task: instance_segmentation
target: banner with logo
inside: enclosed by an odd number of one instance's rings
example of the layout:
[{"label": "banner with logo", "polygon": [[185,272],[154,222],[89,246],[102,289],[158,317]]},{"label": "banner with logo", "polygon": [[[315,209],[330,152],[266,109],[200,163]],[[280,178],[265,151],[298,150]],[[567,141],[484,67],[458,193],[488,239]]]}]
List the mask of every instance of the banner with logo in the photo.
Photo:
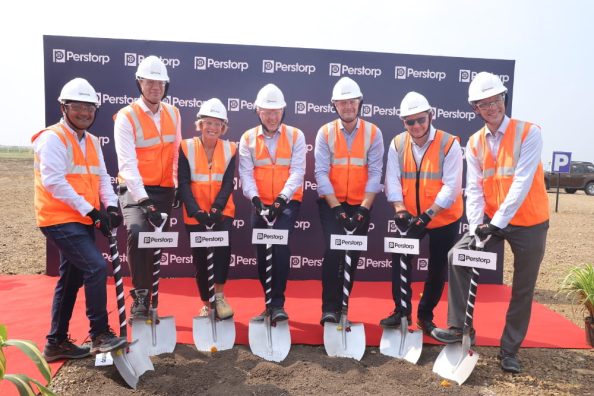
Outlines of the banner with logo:
[{"label": "banner with logo", "polygon": [[[97,91],[101,105],[91,132],[100,138],[108,172],[115,186],[117,163],[113,139],[113,116],[120,109],[139,97],[134,75],[139,62],[148,55],[158,55],[167,66],[171,82],[165,101],[178,107],[181,113],[183,138],[189,138],[196,135],[194,121],[202,102],[216,96],[228,106],[229,130],[225,137],[237,143],[243,132],[259,123],[253,105],[258,90],[267,83],[274,83],[283,91],[287,105],[285,123],[299,128],[305,133],[307,146],[307,167],[301,211],[289,238],[291,250],[291,279],[320,279],[323,253],[325,248],[318,214],[313,152],[317,131],[324,124],[338,118],[330,102],[332,87],[341,76],[349,76],[359,83],[364,96],[361,116],[377,125],[382,130],[386,151],[393,137],[404,130],[398,109],[404,94],[413,90],[424,94],[435,109],[434,126],[459,136],[464,147],[471,134],[483,125],[467,103],[468,84],[476,73],[486,70],[499,75],[509,90],[508,115],[511,111],[513,95],[514,60],[484,59],[296,48],[52,36],[44,36],[46,125],[59,121],[60,113],[57,101],[61,87],[73,77],[87,78]],[[396,228],[392,220],[393,210],[388,204],[384,194],[378,194],[373,208],[367,248],[357,264],[357,280],[389,280],[392,266],[391,255],[384,253],[384,236],[395,236]],[[230,240],[232,251],[230,278],[257,278],[255,249],[251,243],[251,204],[241,193],[241,181],[236,176],[234,197],[237,209]],[[184,226],[181,210],[173,210],[168,231],[179,232],[178,248],[164,248],[161,273],[166,277],[193,276],[195,272],[190,251],[190,242]],[[420,255],[413,262],[413,280],[423,280],[429,266],[427,238],[422,241]],[[481,273],[481,282],[502,283],[502,244],[498,252],[498,270]],[[57,274],[59,259],[54,247],[48,243],[47,268],[48,274]],[[118,236],[122,261],[126,262],[124,228]],[[98,234],[98,243],[108,259],[108,246]],[[459,229],[462,234],[468,226],[464,223]]]}]

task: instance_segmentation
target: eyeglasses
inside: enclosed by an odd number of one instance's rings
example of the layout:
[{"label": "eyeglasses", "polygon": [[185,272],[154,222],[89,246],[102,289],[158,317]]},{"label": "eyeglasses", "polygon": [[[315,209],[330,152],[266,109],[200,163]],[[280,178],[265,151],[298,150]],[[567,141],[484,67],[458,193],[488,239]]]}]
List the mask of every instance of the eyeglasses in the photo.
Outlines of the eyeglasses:
[{"label": "eyeglasses", "polygon": [[85,111],[90,113],[94,113],[97,109],[96,105],[89,103],[82,103],[76,102],[78,103],[67,103],[63,105],[68,108],[72,111],[78,112],[82,112]]},{"label": "eyeglasses", "polygon": [[163,87],[166,85],[166,81],[155,80],[140,78],[137,80],[144,82],[145,84],[149,86],[153,86],[155,85]]},{"label": "eyeglasses", "polygon": [[422,117],[418,117],[420,118],[406,120],[404,121],[406,125],[410,126],[414,126],[416,122],[417,123],[420,125],[424,124],[427,120],[427,117],[426,116]]},{"label": "eyeglasses", "polygon": [[479,109],[484,111],[493,108],[497,107],[503,100],[503,97],[499,97],[499,98],[493,101],[489,102],[485,102],[479,103],[476,105]]}]

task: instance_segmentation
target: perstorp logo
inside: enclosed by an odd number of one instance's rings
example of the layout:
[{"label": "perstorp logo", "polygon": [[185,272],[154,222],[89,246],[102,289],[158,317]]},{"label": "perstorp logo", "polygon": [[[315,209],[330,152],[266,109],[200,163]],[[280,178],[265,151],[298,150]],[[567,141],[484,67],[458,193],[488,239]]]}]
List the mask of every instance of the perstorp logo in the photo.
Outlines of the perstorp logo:
[{"label": "perstorp logo", "polygon": [[397,232],[397,228],[396,224],[394,220],[390,220],[388,221],[387,232],[389,233],[393,233]]},{"label": "perstorp logo", "polygon": [[370,103],[363,103],[361,113],[363,117],[370,117],[379,115],[380,116],[399,116],[399,110],[396,106],[388,107],[382,107],[378,105],[374,105]]},{"label": "perstorp logo", "polygon": [[[467,69],[459,69],[459,82],[468,83],[472,81],[478,72]],[[510,76],[506,74],[500,74],[498,76],[504,84],[508,82],[510,80]]]},{"label": "perstorp logo", "polygon": [[[124,53],[124,65],[134,67],[138,66],[146,56],[141,54],[135,53]],[[176,58],[166,58],[159,56],[158,57],[165,65],[167,67],[174,69],[180,65],[181,63],[180,59]]]},{"label": "perstorp logo", "polygon": [[169,263],[169,253],[165,252],[164,251],[161,255],[160,265],[168,265]]},{"label": "perstorp logo", "polygon": [[179,108],[198,108],[202,106],[203,100],[195,98],[184,99],[176,96],[168,95],[163,99],[163,102],[175,106]]},{"label": "perstorp logo", "polygon": [[456,119],[465,120],[469,122],[474,120],[477,114],[472,111],[462,111],[458,109],[453,111],[449,111],[441,108],[433,108],[434,112],[434,116],[437,120],[437,118],[452,119]]},{"label": "perstorp logo", "polygon": [[257,259],[255,258],[240,256],[242,255],[231,254],[230,262],[230,266],[234,267],[237,266],[243,265],[244,266],[255,266],[257,263]]},{"label": "perstorp logo", "polygon": [[295,110],[295,114],[304,115],[308,113],[335,113],[335,110],[331,104],[321,105],[316,104],[311,102],[303,101],[296,101],[294,106]]},{"label": "perstorp logo", "polygon": [[426,271],[428,270],[428,266],[429,260],[426,258],[418,258],[417,261],[417,270],[422,271]]},{"label": "perstorp logo", "polygon": [[395,66],[395,79],[405,79],[409,78],[432,79],[440,81],[444,80],[447,76],[446,72],[440,71],[436,71],[428,69],[424,70],[418,70],[404,66]]},{"label": "perstorp logo", "polygon": [[322,259],[314,259],[304,256],[290,256],[290,267],[293,268],[319,267],[321,267],[322,263]]},{"label": "perstorp logo", "polygon": [[194,69],[197,70],[218,69],[225,70],[237,70],[241,72],[246,71],[249,67],[249,63],[245,61],[240,61],[228,59],[229,60],[218,60],[211,58],[200,56],[194,56]]},{"label": "perstorp logo", "polygon": [[306,73],[309,75],[316,72],[316,65],[302,64],[298,62],[289,64],[274,60],[266,60],[266,59],[262,61],[262,73],[288,72],[295,73]]},{"label": "perstorp logo", "polygon": [[256,108],[255,107],[254,103],[244,99],[238,98],[228,98],[227,104],[227,108],[229,112],[237,112],[241,110],[253,110]]},{"label": "perstorp logo", "polygon": [[465,262],[467,261],[477,263],[483,263],[487,265],[491,263],[491,259],[482,257],[474,257],[467,255],[463,253],[459,253],[458,256],[458,260],[461,262]]},{"label": "perstorp logo", "polygon": [[105,93],[100,92],[96,92],[99,103],[100,106],[106,104],[123,105],[127,105],[133,103],[136,99],[136,97],[126,95],[120,96],[115,96]]},{"label": "perstorp logo", "polygon": [[356,76],[368,76],[376,78],[382,75],[382,70],[378,68],[369,68],[365,66],[361,66],[355,67],[344,64],[336,63],[329,63],[329,76],[341,76],[345,75]]},{"label": "perstorp logo", "polygon": [[110,58],[109,55],[103,54],[94,54],[90,52],[86,53],[77,53],[63,49],[53,49],[52,56],[52,61],[55,63],[78,62],[87,63],[97,63],[103,65],[110,62]]}]

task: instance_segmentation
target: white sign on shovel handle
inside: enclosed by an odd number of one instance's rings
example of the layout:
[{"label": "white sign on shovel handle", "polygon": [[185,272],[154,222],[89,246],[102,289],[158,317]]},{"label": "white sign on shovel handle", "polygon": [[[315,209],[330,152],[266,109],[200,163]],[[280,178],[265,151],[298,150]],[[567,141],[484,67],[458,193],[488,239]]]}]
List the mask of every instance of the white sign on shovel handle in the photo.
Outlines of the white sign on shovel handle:
[{"label": "white sign on shovel handle", "polygon": [[419,239],[413,238],[400,238],[384,237],[384,251],[387,253],[392,253],[414,255],[419,255]]},{"label": "white sign on shovel handle", "polygon": [[178,246],[178,232],[140,232],[139,235],[138,248],[169,248]]},{"label": "white sign on shovel handle", "polygon": [[330,247],[331,250],[354,251],[367,251],[367,236],[357,235],[351,235],[331,234]]},{"label": "white sign on shovel handle", "polygon": [[453,253],[453,265],[461,266],[472,267],[490,270],[495,270],[497,262],[497,254],[489,252],[463,249],[454,248]]},{"label": "white sign on shovel handle", "polygon": [[266,229],[254,228],[252,235],[252,244],[288,245],[288,230],[278,229]]},{"label": "white sign on shovel handle", "polygon": [[197,247],[212,247],[229,246],[229,235],[228,231],[212,231],[208,232],[190,232],[190,244],[192,248]]}]

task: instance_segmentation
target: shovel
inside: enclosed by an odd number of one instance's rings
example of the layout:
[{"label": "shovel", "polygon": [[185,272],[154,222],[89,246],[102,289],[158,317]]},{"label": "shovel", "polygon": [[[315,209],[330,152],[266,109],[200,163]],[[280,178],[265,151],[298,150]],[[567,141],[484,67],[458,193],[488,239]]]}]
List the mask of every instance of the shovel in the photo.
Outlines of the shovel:
[{"label": "shovel", "polygon": [[[116,350],[111,352],[113,360],[118,371],[127,384],[132,388],[136,389],[140,376],[148,370],[154,370],[153,364],[145,350],[135,340],[125,346]],[[116,292],[119,315],[120,331],[120,337],[127,338],[127,327],[124,296],[124,289],[120,271],[121,267],[118,250],[117,251],[116,229],[113,228],[111,237],[109,239],[110,248]]]},{"label": "shovel", "polygon": [[[266,252],[265,297],[266,312],[264,321],[249,320],[249,342],[250,348],[253,354],[269,361],[280,362],[284,360],[290,351],[291,343],[291,339],[288,320],[273,322],[271,320],[271,298],[272,268],[273,262],[272,251],[273,249],[272,244],[266,244]],[[267,217],[268,212],[264,210],[261,214],[269,229],[273,227],[274,221],[270,222]]]},{"label": "shovel", "polygon": [[[235,340],[235,327],[233,317],[223,320],[216,319],[215,297],[214,286],[214,247],[207,247],[207,266],[209,297],[209,314],[205,317],[193,317],[193,339],[197,349],[204,352],[215,352],[232,348]],[[213,229],[214,224],[205,227],[209,231]]]},{"label": "shovel", "polygon": [[[349,297],[351,289],[351,281],[352,269],[351,257],[348,249],[345,253],[345,265],[343,271],[344,278],[343,281],[343,297],[341,314],[339,323],[334,323],[324,322],[324,344],[327,354],[332,357],[345,357],[360,360],[363,356],[366,346],[364,325],[361,323],[351,323],[347,318]],[[349,231],[345,229],[347,235],[352,235],[355,230]]]},{"label": "shovel", "polygon": [[[437,357],[433,367],[433,371],[442,377],[456,382],[460,385],[465,382],[472,372],[479,358],[479,354],[475,351],[471,349],[471,344],[470,329],[472,328],[474,307],[475,303],[478,281],[480,273],[478,269],[473,267],[472,272],[467,303],[462,342],[460,343],[447,344]],[[475,235],[476,246],[476,250],[483,250],[485,243],[490,239],[489,235],[483,242]]]},{"label": "shovel", "polygon": [[[172,353],[176,344],[176,332],[175,319],[173,316],[159,317],[157,312],[158,304],[158,292],[161,255],[161,247],[154,251],[152,300],[147,321],[134,321],[132,328],[133,339],[137,340],[140,345],[147,350],[150,357],[164,353]],[[156,232],[161,232],[167,220],[167,214],[161,213],[163,221],[160,226],[151,223]]]}]

